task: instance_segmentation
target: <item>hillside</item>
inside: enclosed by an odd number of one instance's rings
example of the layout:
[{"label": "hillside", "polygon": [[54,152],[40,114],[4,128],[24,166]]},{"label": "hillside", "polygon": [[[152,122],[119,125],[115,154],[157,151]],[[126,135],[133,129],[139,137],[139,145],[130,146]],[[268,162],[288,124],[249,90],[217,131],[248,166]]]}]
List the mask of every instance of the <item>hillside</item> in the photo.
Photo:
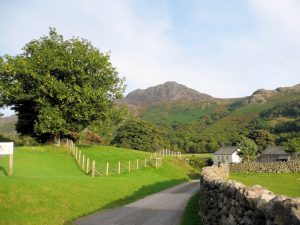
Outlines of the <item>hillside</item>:
[{"label": "hillside", "polygon": [[[194,102],[191,98],[181,99],[175,96],[173,99],[178,99],[175,101],[167,101],[163,104],[163,100],[149,103],[147,99],[141,97],[137,103],[134,103],[133,96],[138,92],[140,96],[148,95],[148,89],[135,91],[127,95],[124,102],[130,102],[130,104],[128,105],[137,104],[144,106],[139,116],[143,119],[158,123],[164,122],[169,123],[178,122],[182,123],[197,122],[206,122],[212,129],[221,127],[218,125],[224,123],[229,126],[234,125],[233,127],[242,127],[254,120],[261,117],[259,113],[263,112],[275,106],[300,99],[300,84],[290,87],[278,88],[274,90],[270,90],[260,89],[256,91],[250,96],[233,99],[217,99],[205,94],[203,95],[210,97],[199,98]],[[154,92],[162,86],[170,82],[166,82],[165,84],[149,88],[151,91],[151,96],[160,96],[160,91]],[[172,94],[170,91],[168,99],[172,99]],[[173,92],[176,92],[176,86],[173,86]],[[231,121],[231,124],[227,124],[223,121]],[[178,92],[181,93],[180,89]]]},{"label": "hillside", "polygon": [[[119,206],[146,196],[182,182],[189,179],[189,174],[194,173],[194,170],[186,164],[176,160],[168,159],[164,160],[163,166],[158,169],[151,168],[147,168],[117,175],[97,177],[93,178],[82,173],[69,153],[62,148],[51,146],[17,147],[14,156],[14,177],[8,177],[4,174],[7,169],[7,158],[1,158],[0,163],[0,203],[0,224],[12,225],[17,224],[27,225],[32,224],[56,225],[69,224],[75,219],[101,209]],[[100,160],[107,161],[125,159],[133,159],[137,157],[143,157],[149,153],[123,149],[101,146],[93,146],[92,148],[83,148],[92,155],[104,157]]]},{"label": "hillside", "polygon": [[[232,99],[219,99],[203,94],[208,98],[191,98],[172,100],[163,102],[161,101],[153,102],[141,97],[136,103],[133,101],[127,105],[136,117],[149,121],[155,124],[160,128],[161,132],[169,147],[189,152],[200,152],[213,151],[219,147],[222,143],[229,144],[236,143],[240,134],[247,135],[252,129],[265,129],[272,133],[280,145],[284,141],[289,137],[297,136],[300,131],[300,84],[290,87],[282,87],[272,90],[259,89],[249,96]],[[150,87],[151,95],[145,90],[140,90],[130,93],[126,96],[127,102],[138,92],[140,96],[149,95],[150,96],[160,96],[160,91],[156,92],[154,91],[165,85],[160,85],[156,87]],[[176,99],[176,97],[169,96],[168,99]],[[173,88],[173,92],[176,92],[176,84]]]},{"label": "hillside", "polygon": [[15,115],[11,115],[13,116],[4,117],[0,118],[0,135],[4,135],[6,137],[14,137],[16,136],[15,125],[17,121],[17,116]]}]

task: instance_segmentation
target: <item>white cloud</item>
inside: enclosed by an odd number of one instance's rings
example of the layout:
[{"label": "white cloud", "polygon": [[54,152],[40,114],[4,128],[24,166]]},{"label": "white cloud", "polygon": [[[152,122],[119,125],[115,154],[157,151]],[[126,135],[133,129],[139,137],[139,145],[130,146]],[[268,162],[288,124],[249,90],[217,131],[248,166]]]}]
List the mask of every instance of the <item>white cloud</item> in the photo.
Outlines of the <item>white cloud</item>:
[{"label": "white cloud", "polygon": [[[114,1],[104,0],[99,1],[95,0],[69,0],[63,1],[57,0],[49,1],[34,0],[25,4],[20,4],[4,10],[0,8],[1,17],[0,22],[1,32],[0,43],[0,50],[6,53],[15,54],[25,43],[46,33],[49,26],[55,26],[65,37],[78,36],[88,39],[103,52],[111,51],[112,62],[117,68],[121,76],[125,76],[129,87],[128,91],[138,88],[146,88],[170,80],[174,80],[189,86],[200,91],[218,97],[234,97],[248,95],[258,88],[271,88],[299,83],[299,77],[300,69],[297,61],[300,57],[300,2],[296,0],[249,0],[249,8],[253,17],[254,24],[236,35],[232,34],[219,38],[217,44],[212,41],[193,43],[192,47],[188,46],[190,37],[186,35],[186,44],[177,41],[173,34],[181,31],[176,29],[176,21],[171,17],[168,6],[164,3],[160,13],[139,14],[133,9],[131,0]],[[201,16],[202,21],[206,22],[212,18],[209,12]],[[186,34],[192,34],[197,37],[197,31],[193,23],[194,30],[188,30]],[[195,16],[200,11],[194,10],[189,16],[190,20]],[[214,23],[225,18],[216,18],[217,13],[214,13]]]}]

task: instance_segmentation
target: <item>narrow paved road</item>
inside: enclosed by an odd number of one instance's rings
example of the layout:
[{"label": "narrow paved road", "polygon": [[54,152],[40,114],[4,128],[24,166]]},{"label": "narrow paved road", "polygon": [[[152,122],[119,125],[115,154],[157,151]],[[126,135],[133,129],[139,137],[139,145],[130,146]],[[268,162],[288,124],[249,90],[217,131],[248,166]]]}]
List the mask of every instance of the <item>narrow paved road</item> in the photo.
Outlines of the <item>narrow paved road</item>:
[{"label": "narrow paved road", "polygon": [[139,200],[130,204],[118,208],[106,210],[78,219],[74,224],[81,225],[176,225],[180,224],[181,217],[189,198],[199,190],[199,181],[195,180],[178,185]]}]

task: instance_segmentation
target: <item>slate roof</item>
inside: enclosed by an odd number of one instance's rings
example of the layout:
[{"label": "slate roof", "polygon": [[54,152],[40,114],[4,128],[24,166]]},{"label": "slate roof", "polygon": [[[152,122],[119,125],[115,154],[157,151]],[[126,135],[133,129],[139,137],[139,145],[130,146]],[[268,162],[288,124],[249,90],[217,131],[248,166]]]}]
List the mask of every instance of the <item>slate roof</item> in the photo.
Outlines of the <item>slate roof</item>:
[{"label": "slate roof", "polygon": [[215,152],[214,155],[231,155],[236,151],[238,150],[238,146],[226,146],[222,147]]},{"label": "slate roof", "polygon": [[289,153],[286,153],[284,147],[282,146],[269,146],[260,154],[263,155],[286,155]]}]

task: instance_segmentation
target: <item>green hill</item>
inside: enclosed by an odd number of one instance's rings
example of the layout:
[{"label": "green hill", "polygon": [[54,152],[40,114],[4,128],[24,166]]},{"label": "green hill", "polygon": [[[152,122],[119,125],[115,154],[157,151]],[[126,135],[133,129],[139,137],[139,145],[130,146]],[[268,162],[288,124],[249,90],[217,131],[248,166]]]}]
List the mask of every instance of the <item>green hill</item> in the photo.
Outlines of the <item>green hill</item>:
[{"label": "green hill", "polygon": [[[20,147],[16,148],[14,158],[14,175],[8,178],[5,174],[7,170],[7,158],[1,158],[0,163],[0,224],[20,224],[24,225],[29,224],[50,224],[66,224],[79,217],[101,209],[117,206],[132,201],[189,179],[189,175],[195,171],[186,164],[168,159],[164,160],[163,166],[158,169],[148,168],[118,175],[98,177],[93,178],[82,173],[79,169],[71,155],[65,149],[52,146],[37,146],[33,147]],[[100,160],[108,160],[115,161],[121,158],[132,159],[139,157],[143,158],[147,153],[122,149],[96,146],[84,149],[85,153],[96,157]]]},{"label": "green hill", "polygon": [[[209,152],[214,151],[223,144],[232,144],[238,142],[240,134],[246,135],[252,130],[264,129],[272,133],[278,143],[275,144],[281,144],[291,137],[300,136],[300,84],[290,87],[278,88],[274,90],[259,89],[251,95],[247,97],[232,99],[218,99],[214,98],[204,99],[194,99],[174,100],[170,99],[156,104],[146,100],[143,104],[143,97],[147,90],[139,90],[139,103],[135,108],[134,115],[142,119],[154,123],[159,129],[166,142],[166,148],[171,148],[193,153],[198,152]],[[154,93],[155,87],[151,89],[151,96],[158,98],[160,95],[165,96],[160,92]],[[135,100],[129,93],[125,100],[131,103],[129,110]],[[176,92],[176,85],[171,91]]]}]

